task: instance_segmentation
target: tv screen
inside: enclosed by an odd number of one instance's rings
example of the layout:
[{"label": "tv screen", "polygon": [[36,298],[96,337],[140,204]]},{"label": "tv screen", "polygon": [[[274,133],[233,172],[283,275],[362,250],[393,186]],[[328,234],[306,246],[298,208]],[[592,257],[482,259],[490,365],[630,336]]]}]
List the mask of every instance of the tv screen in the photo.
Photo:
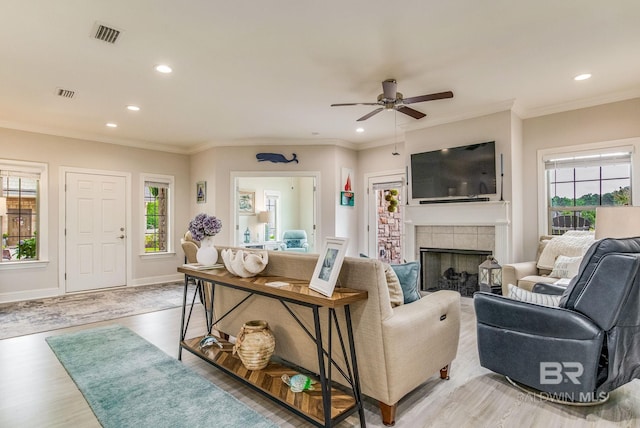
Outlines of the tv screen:
[{"label": "tv screen", "polygon": [[411,154],[411,173],[412,195],[413,199],[429,198],[471,197],[496,193],[496,173],[495,142],[488,142],[427,152]]}]

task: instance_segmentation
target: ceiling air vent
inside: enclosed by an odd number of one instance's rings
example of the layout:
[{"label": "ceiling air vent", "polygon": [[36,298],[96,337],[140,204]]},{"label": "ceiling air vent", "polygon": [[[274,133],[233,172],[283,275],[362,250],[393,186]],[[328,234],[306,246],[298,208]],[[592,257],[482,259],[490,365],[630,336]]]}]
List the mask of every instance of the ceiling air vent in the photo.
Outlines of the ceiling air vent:
[{"label": "ceiling air vent", "polygon": [[75,91],[67,89],[61,88],[56,88],[56,95],[60,96],[61,97],[70,99],[74,97],[76,93]]},{"label": "ceiling air vent", "polygon": [[93,29],[92,36],[94,38],[111,44],[115,44],[121,32],[121,31],[103,24],[96,22]]}]

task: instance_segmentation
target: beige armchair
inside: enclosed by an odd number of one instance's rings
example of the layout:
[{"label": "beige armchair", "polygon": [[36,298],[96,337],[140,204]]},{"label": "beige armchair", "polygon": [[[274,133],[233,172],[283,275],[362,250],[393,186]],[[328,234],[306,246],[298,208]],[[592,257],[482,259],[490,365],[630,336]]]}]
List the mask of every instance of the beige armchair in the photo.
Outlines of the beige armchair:
[{"label": "beige armchair", "polygon": [[550,236],[544,235],[540,237],[536,259],[532,261],[509,264],[504,265],[502,269],[502,294],[507,296],[509,283],[531,292],[535,283],[555,283],[561,279],[568,284],[569,279],[576,274],[582,257],[595,240],[593,232],[584,231],[568,231],[564,235],[556,236]]},{"label": "beige armchair", "polygon": [[187,231],[181,241],[182,248],[185,255],[185,261],[188,263],[197,263],[196,254],[199,247],[199,243],[192,238],[191,233]]}]

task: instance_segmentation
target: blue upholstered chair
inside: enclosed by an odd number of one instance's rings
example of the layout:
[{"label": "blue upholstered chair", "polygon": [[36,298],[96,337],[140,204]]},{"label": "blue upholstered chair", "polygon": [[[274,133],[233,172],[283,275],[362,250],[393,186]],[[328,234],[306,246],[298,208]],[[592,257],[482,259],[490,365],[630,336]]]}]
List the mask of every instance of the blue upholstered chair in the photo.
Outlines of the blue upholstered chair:
[{"label": "blue upholstered chair", "polygon": [[281,246],[281,250],[286,251],[304,252],[308,252],[309,246],[307,239],[307,235],[305,230],[289,230],[284,232]]},{"label": "blue upholstered chair", "polygon": [[595,242],[584,255],[579,271],[566,288],[548,284],[535,284],[533,291],[548,294],[561,294],[558,307],[549,307],[482,292],[474,294],[474,303],[477,319],[477,342],[481,366],[506,376],[520,385],[540,392],[542,398],[576,402],[597,402],[603,400],[609,392],[640,377],[640,237],[621,239],[603,239]]}]

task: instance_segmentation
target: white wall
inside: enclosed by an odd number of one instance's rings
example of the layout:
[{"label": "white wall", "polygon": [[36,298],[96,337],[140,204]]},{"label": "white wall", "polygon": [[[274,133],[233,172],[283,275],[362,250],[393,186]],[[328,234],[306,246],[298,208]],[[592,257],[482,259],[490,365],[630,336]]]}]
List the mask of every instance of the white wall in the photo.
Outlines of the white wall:
[{"label": "white wall", "polygon": [[[63,237],[59,236],[60,210],[59,201],[61,196],[60,167],[70,167],[127,172],[131,174],[131,200],[126,203],[131,205],[132,221],[127,236],[133,250],[128,259],[131,269],[132,285],[136,285],[180,278],[175,268],[183,262],[183,255],[180,245],[180,237],[184,232],[182,225],[187,224],[189,217],[188,207],[189,195],[196,190],[189,183],[189,156],[127,147],[115,145],[0,128],[0,158],[48,163],[48,198],[49,202],[48,223],[48,245],[49,263],[43,268],[3,269],[0,274],[0,301],[16,300],[26,298],[60,294],[64,291],[59,281],[59,244]],[[139,254],[142,237],[140,173],[154,173],[175,176],[175,230],[172,237],[176,246],[176,254],[160,259],[142,258]]]},{"label": "white wall", "polygon": [[334,192],[335,214],[335,229],[334,236],[349,238],[349,245],[347,255],[352,256],[356,256],[358,252],[359,233],[358,220],[358,210],[354,201],[354,206],[344,206],[340,204],[341,196],[340,192],[344,190],[342,179],[342,168],[349,168],[353,173],[352,189],[355,195],[363,193],[364,187],[357,187],[355,177],[361,176],[357,166],[357,153],[351,150],[347,150],[343,148],[337,148],[336,152],[335,173],[336,181],[333,188]]},{"label": "white wall", "polygon": [[524,234],[525,224],[523,220],[523,202],[525,198],[523,190],[523,172],[521,167],[523,160],[523,122],[515,113],[511,112],[511,152],[510,161],[508,162],[510,175],[504,175],[504,182],[508,181],[510,176],[511,192],[511,216],[512,220],[511,231],[511,236],[512,260],[517,261],[524,260]]}]

